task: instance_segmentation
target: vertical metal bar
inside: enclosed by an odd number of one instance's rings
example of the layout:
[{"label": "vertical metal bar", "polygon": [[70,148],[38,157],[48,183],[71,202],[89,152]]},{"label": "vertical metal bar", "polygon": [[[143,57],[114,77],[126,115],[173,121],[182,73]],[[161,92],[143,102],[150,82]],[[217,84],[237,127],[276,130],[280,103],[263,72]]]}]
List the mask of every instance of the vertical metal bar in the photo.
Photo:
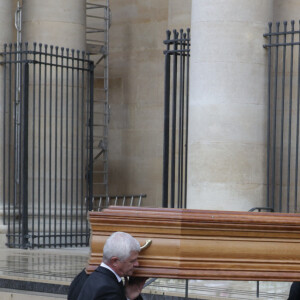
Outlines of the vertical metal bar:
[{"label": "vertical metal bar", "polygon": [[175,161],[176,155],[176,107],[177,103],[176,99],[177,89],[177,47],[178,33],[175,29],[173,32],[174,37],[174,41],[173,48],[174,46],[173,63],[173,78],[172,105],[172,133],[171,144],[172,142],[171,149],[171,198],[170,200],[171,204],[171,208],[175,208],[175,175],[176,169],[175,171],[176,165]]},{"label": "vertical metal bar", "polygon": [[167,38],[166,42],[167,44],[167,48],[165,52],[165,71],[164,94],[164,135],[163,158],[163,184],[162,203],[162,207],[168,207],[168,189],[169,183],[168,184],[169,161],[169,125],[170,103],[170,55],[169,51],[170,47],[170,41],[171,31],[166,31]]},{"label": "vertical metal bar", "polygon": [[98,206],[98,211],[101,211],[102,197],[103,196],[100,196]]},{"label": "vertical metal bar", "polygon": [[50,236],[49,237],[49,241],[52,245],[53,242],[51,236],[53,231],[52,230],[52,133],[52,108],[53,104],[52,97],[52,89],[53,81],[52,83],[53,77],[53,45],[50,45],[50,63],[49,70],[50,68],[49,81],[49,199],[49,228],[49,232]]},{"label": "vertical metal bar", "polygon": [[184,90],[183,81],[183,56],[182,52],[183,48],[183,31],[184,30],[180,29],[180,77],[179,98],[179,128],[178,149],[178,202],[177,204],[178,208],[182,208],[182,158],[183,152],[182,154],[183,146],[183,112],[183,88]]},{"label": "vertical metal bar", "polygon": [[189,282],[188,279],[186,279],[185,284],[185,298],[188,298],[188,286]]},{"label": "vertical metal bar", "polygon": [[187,169],[188,157],[188,136],[189,108],[189,77],[190,57],[190,30],[188,27],[187,32],[187,37],[186,44],[187,42],[186,55],[187,64],[186,73],[186,108],[185,110],[186,114],[185,127],[186,125],[185,136],[185,179],[184,184],[185,188],[184,201],[184,208],[188,207],[187,206],[187,175],[188,167]]},{"label": "vertical metal bar", "polygon": [[46,174],[47,150],[46,146],[47,136],[47,120],[46,116],[47,112],[47,50],[48,46],[44,44],[44,52],[45,50],[44,57],[44,63],[45,61],[44,68],[44,99],[43,103],[44,113],[44,125],[43,123],[44,128],[43,137],[44,141],[43,148],[43,156],[44,160],[43,173],[43,245],[45,248],[46,242]]},{"label": "vertical metal bar", "polygon": [[[3,150],[2,163],[3,169],[2,167],[3,185],[3,195],[2,193],[3,201],[3,223],[6,224],[7,214],[6,210],[7,206],[6,201],[6,177],[7,171],[6,149],[7,145],[6,140],[6,132],[8,125],[6,125],[6,113],[7,97],[6,99],[7,93],[6,89],[7,81],[6,83],[7,77],[6,79],[7,73],[7,63],[6,59],[7,53],[7,44],[4,44],[3,63],[3,116],[3,132],[2,149]],[[7,154],[9,154],[9,150],[8,152]]]},{"label": "vertical metal bar", "polygon": [[287,27],[287,23],[285,20],[284,25],[284,29],[283,54],[283,58],[282,63],[283,61],[282,74],[282,82],[281,109],[281,125],[280,146],[280,171],[279,169],[280,175],[279,198],[279,210],[281,213],[282,209],[282,192],[283,172],[283,155],[284,149],[283,145],[284,131],[284,126],[285,120],[284,116],[285,108],[285,74],[286,54],[286,37]]},{"label": "vertical metal bar", "polygon": [[55,50],[55,130],[55,139],[54,144],[55,142],[54,149],[54,174],[54,225],[54,242],[55,248],[57,245],[57,217],[58,197],[57,192],[58,192],[57,188],[58,158],[58,106],[58,48],[56,45]]},{"label": "vertical metal bar", "polygon": [[15,172],[15,178],[17,186],[17,190],[16,194],[18,199],[20,195],[19,192],[20,169],[19,171],[20,165],[20,131],[20,118],[21,90],[20,91],[21,83],[21,51],[22,47],[21,43],[17,42],[16,44],[15,42],[15,131],[16,141],[15,148],[16,154],[15,152],[16,157]]},{"label": "vertical metal bar", "polygon": [[[28,166],[29,154],[29,106],[29,68],[30,64],[28,63],[28,70],[25,70],[26,66],[24,66],[24,87],[22,90],[21,95],[26,99],[25,104],[26,107],[23,116],[25,117],[24,121],[28,120],[27,121],[27,122],[25,130],[26,135],[25,136],[26,139],[24,147],[24,151],[26,151],[24,157],[26,160],[27,168],[27,172],[25,173],[27,181],[26,188],[26,192],[27,214],[26,218],[27,218],[26,224],[27,228],[27,242],[26,247],[27,249],[30,245],[29,238],[28,225],[29,227],[28,212],[28,193],[29,187],[28,182],[29,170]],[[28,52],[29,54],[28,47],[28,42],[26,42],[25,45],[25,61],[28,62]],[[27,79],[27,84],[26,82]],[[20,89],[22,88],[21,86]]]},{"label": "vertical metal bar", "polygon": [[[86,64],[84,60],[81,60],[81,72],[79,75],[81,74],[81,96],[82,108],[82,112],[81,116],[82,120],[86,120],[86,112],[84,109],[85,104],[89,105],[88,104],[89,82],[89,74],[85,80],[85,76],[84,67],[87,63]],[[81,151],[82,171],[82,176],[84,176],[84,156],[88,157],[87,152],[88,154],[88,144],[84,142],[85,137],[84,136],[84,124],[83,122],[81,123],[82,127],[81,129],[82,135]],[[84,212],[83,210],[84,188],[83,183],[83,179],[82,182],[82,188],[81,186],[82,196],[81,200],[82,206],[82,218],[82,229],[83,227],[83,222],[85,219],[85,233],[88,236],[89,227],[87,219],[85,218],[87,214],[89,206],[87,204]],[[80,55],[80,51],[78,51],[78,62],[79,64]],[[78,72],[79,74],[80,69],[80,65],[78,64],[79,67]],[[84,58],[84,53],[82,53],[82,58]],[[86,125],[86,129],[88,132],[88,125],[87,127]],[[85,97],[85,89],[87,94]],[[87,137],[88,137],[88,133],[87,131],[86,136]],[[83,234],[82,236],[82,242],[83,240]],[[86,153],[85,151],[84,147],[85,149],[86,147]],[[85,165],[88,165],[88,161],[87,164]],[[78,83],[79,85],[79,80]]]},{"label": "vertical metal bar", "polygon": [[[71,50],[71,101],[72,105],[71,122],[71,190],[70,201],[71,209],[70,224],[70,228],[71,244],[72,246],[73,238],[73,214],[74,204],[73,206],[74,200],[73,198],[74,196],[73,192],[74,186],[73,182],[74,178],[74,163],[75,165],[74,158],[74,150],[73,152],[74,146],[74,106],[75,102],[74,97],[74,50]],[[76,226],[75,235],[75,245],[77,245],[77,228]],[[77,118],[77,125],[79,121]],[[78,130],[76,134],[78,135]],[[75,163],[78,164],[78,162]],[[77,212],[77,207],[76,210]]]},{"label": "vertical metal bar", "polygon": [[[9,110],[8,115],[9,113],[8,120],[9,125],[8,138],[8,151],[11,152],[11,147],[12,133],[12,129],[14,133],[14,129],[12,127],[12,74],[12,45],[10,42],[9,47],[9,74],[8,79],[9,83],[8,92],[8,100]],[[8,158],[8,181],[9,179],[8,188],[8,217],[9,215],[8,222],[8,244],[12,246],[11,227],[11,200],[12,178],[13,172],[11,171],[12,169],[11,155],[9,155]],[[13,234],[15,233],[13,227]],[[14,200],[13,198],[13,202],[14,204]],[[14,240],[13,238],[13,242],[14,244]],[[14,210],[14,205],[13,208]]]},{"label": "vertical metal bar", "polygon": [[[79,105],[79,99],[78,86],[77,84],[76,103],[76,154],[76,166],[75,177],[76,187],[75,191],[76,203],[75,212],[76,210],[75,228],[76,234],[76,246],[78,243],[78,233],[82,231],[78,231],[79,215],[79,163],[79,137],[80,133],[79,126],[79,119],[80,121],[79,115],[80,108]],[[74,58],[75,51],[76,50],[72,49],[72,68],[73,66],[72,73],[72,86],[74,91],[75,79],[75,74],[74,76],[75,67],[74,62],[75,64],[75,56]],[[82,123],[84,121],[82,120],[81,120]],[[75,90],[74,93],[75,95]]]},{"label": "vertical metal bar", "polygon": [[89,82],[90,86],[89,87],[89,97],[90,95],[89,103],[90,113],[88,117],[89,119],[89,163],[88,161],[89,168],[88,172],[89,172],[88,178],[89,182],[89,198],[88,196],[89,202],[89,210],[93,209],[92,203],[93,191],[93,123],[94,125],[93,116],[94,113],[93,108],[93,98],[94,78],[94,65],[92,61],[90,61],[89,64],[89,77],[90,75]]},{"label": "vertical metal bar", "polygon": [[[18,122],[17,113],[17,109],[16,107],[17,105],[15,100],[14,105],[14,133],[13,137],[14,143],[14,168],[13,172],[14,183],[13,208],[13,227],[14,243],[16,243],[16,236],[15,238],[16,232],[16,224],[17,220],[16,215],[17,204],[18,192],[18,181],[17,174],[18,174],[17,170],[18,164],[15,162],[19,159],[17,159],[17,150],[18,152],[17,143],[17,120]],[[17,53],[16,49],[17,47],[15,44],[15,54],[14,61],[15,61],[14,66],[16,70]],[[16,87],[16,73],[14,77],[14,83]],[[16,91],[14,88],[14,99],[16,99]],[[19,238],[18,242],[20,245],[20,235],[19,233],[18,238]]]},{"label": "vertical metal bar", "polygon": [[61,116],[61,120],[60,125],[61,125],[60,132],[61,130],[60,137],[60,222],[59,220],[60,226],[60,247],[62,247],[62,237],[63,217],[63,189],[63,130],[64,132],[63,124],[64,108],[63,110],[64,104],[63,106],[64,98],[64,92],[63,85],[64,75],[63,77],[64,71],[63,67],[64,61],[63,57],[64,53],[64,49],[62,46],[61,51],[61,90],[60,101],[61,113],[60,111]]},{"label": "vertical metal bar", "polygon": [[17,69],[19,66],[19,76],[17,73],[16,83],[17,107],[16,105],[17,115],[17,177],[18,191],[17,189],[18,195],[18,208],[19,216],[18,223],[19,247],[22,247],[22,241],[23,237],[22,224],[23,221],[22,210],[23,201],[22,196],[22,167],[24,158],[22,154],[22,138],[21,133],[22,127],[21,129],[22,123],[22,105],[23,91],[21,88],[21,82],[23,82],[23,47],[21,43],[17,43],[21,46],[17,50]]},{"label": "vertical metal bar", "polygon": [[[33,72],[32,103],[32,155],[32,206],[32,247],[34,247],[35,243],[34,239],[35,233],[35,180],[35,167],[36,157],[35,148],[36,140],[35,136],[36,128],[36,79],[36,64],[33,64]],[[33,45],[33,58],[35,62],[36,60],[36,49],[37,45],[35,42]]]},{"label": "vertical metal bar", "polygon": [[181,84],[182,102],[182,122],[181,126],[182,130],[182,134],[181,139],[182,137],[181,146],[181,154],[182,154],[180,159],[181,167],[181,176],[180,174],[181,179],[181,183],[180,208],[183,208],[183,201],[184,183],[184,174],[185,170],[184,165],[185,149],[184,142],[185,134],[184,136],[185,118],[185,96],[184,98],[185,92],[185,71],[186,65],[185,67],[186,62],[185,57],[186,33],[183,33],[182,46],[181,57],[182,55],[182,80]]},{"label": "vertical metal bar", "polygon": [[73,244],[73,201],[74,203],[73,196],[73,182],[74,178],[73,174],[74,170],[74,150],[73,152],[74,143],[74,103],[74,61],[73,57],[74,51],[71,50],[71,56],[68,56],[68,59],[71,59],[71,67],[70,65],[71,71],[71,121],[71,157],[70,161],[71,167],[71,177],[70,175],[71,183],[70,206],[71,212],[70,217],[69,215],[70,221],[70,242],[72,246]]},{"label": "vertical metal bar", "polygon": [[[296,119],[297,117],[296,136],[296,144],[295,171],[295,192],[294,207],[295,212],[297,212],[298,202],[297,203],[298,187],[298,171],[299,151],[299,127],[300,121],[299,123],[300,109],[300,45],[298,45],[298,72],[297,77],[298,75],[297,90],[297,114]],[[298,27],[299,29],[300,27],[300,22],[299,20]],[[300,39],[300,30],[299,32],[299,41]]]},{"label": "vertical metal bar", "polygon": [[66,142],[65,149],[65,200],[65,243],[67,243],[68,225],[67,227],[68,221],[67,223],[68,217],[68,197],[69,199],[68,190],[68,183],[69,163],[68,159],[69,157],[68,153],[69,147],[68,149],[69,143],[69,48],[67,48],[66,51],[66,68],[65,66],[66,74],[66,118],[65,123],[66,129],[65,144]]},{"label": "vertical metal bar", "polygon": [[[270,174],[271,172],[270,167],[271,147],[271,59],[272,51],[271,53],[272,48],[268,46],[268,112],[267,133],[267,207],[270,207],[271,202],[270,195]],[[272,39],[271,32],[272,34],[272,22],[269,22],[269,34],[268,41],[269,45],[271,45]]]},{"label": "vertical metal bar", "polygon": [[[12,218],[13,242],[14,247],[17,241],[16,232],[16,221],[17,223],[16,216],[17,203],[16,199],[17,195],[16,190],[16,141],[16,125],[15,123],[16,119],[15,100],[13,101],[11,100],[16,99],[15,90],[14,88],[16,84],[15,79],[16,81],[15,75],[14,77],[13,72],[11,76],[13,81],[11,86],[13,90],[11,94],[13,98],[9,98],[12,104],[12,117],[13,121],[12,132],[13,151],[12,166],[13,167],[12,172],[12,202],[12,207],[13,209],[12,214]],[[14,64],[12,61],[12,69],[15,70],[16,68],[16,54],[12,55],[14,59]],[[14,53],[16,50],[16,45],[14,45]],[[10,52],[13,53],[13,50]]]},{"label": "vertical metal bar", "polygon": [[273,128],[273,145],[272,166],[272,207],[274,210],[275,206],[275,184],[276,164],[276,131],[277,123],[276,125],[277,119],[277,100],[278,70],[278,54],[279,32],[280,22],[276,22],[276,33],[277,31],[276,41],[275,62],[275,72],[274,97],[274,107]]},{"label": "vertical metal bar", "polygon": [[38,204],[38,231],[37,235],[38,237],[37,246],[40,247],[41,223],[41,71],[41,64],[42,56],[41,58],[42,48],[42,44],[39,44],[39,69],[38,74],[39,78],[38,85],[38,104],[38,154],[38,200],[37,198]]},{"label": "vertical metal bar", "polygon": [[289,97],[289,121],[288,142],[288,165],[287,192],[287,212],[291,211],[290,210],[290,196],[291,166],[291,144],[292,118],[292,103],[293,75],[293,71],[294,51],[293,45],[294,41],[294,21],[291,21],[291,28],[292,32],[291,37],[291,44],[290,69],[290,74]]},{"label": "vertical metal bar", "polygon": [[28,89],[29,83],[29,64],[25,62],[24,71],[24,86],[23,101],[21,102],[22,108],[22,156],[22,160],[23,164],[22,169],[22,225],[22,248],[27,248],[29,240],[28,239],[28,95],[29,93]]},{"label": "vertical metal bar", "polygon": [[[81,121],[80,132],[80,143],[81,147],[80,151],[81,157],[80,155],[81,160],[80,171],[81,176],[83,176],[84,172],[83,167],[83,156],[84,158],[83,151],[84,151],[83,146],[84,141],[83,137],[84,133],[83,127],[84,121],[83,123],[84,117],[84,97],[80,97],[80,91],[79,87],[80,83],[80,67],[79,56],[80,52],[78,50],[77,53],[76,58],[77,62],[76,83],[77,91],[78,107],[80,104],[81,117],[82,123]],[[80,212],[80,227],[81,237],[80,242],[82,245],[83,241],[83,227],[84,209],[83,211],[84,205],[83,184],[83,180],[81,180],[80,185],[80,205],[81,203]]]}]

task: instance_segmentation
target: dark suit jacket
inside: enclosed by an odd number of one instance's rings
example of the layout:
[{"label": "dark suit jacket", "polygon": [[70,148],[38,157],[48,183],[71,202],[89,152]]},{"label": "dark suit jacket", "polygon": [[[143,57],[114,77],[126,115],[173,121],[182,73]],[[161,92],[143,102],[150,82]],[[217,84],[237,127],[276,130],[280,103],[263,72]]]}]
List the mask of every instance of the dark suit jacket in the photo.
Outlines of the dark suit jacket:
[{"label": "dark suit jacket", "polygon": [[77,300],[80,292],[85,282],[88,278],[89,276],[85,271],[85,269],[83,269],[74,279],[71,284],[68,291],[68,295],[67,299],[70,300]]},{"label": "dark suit jacket", "polygon": [[78,300],[127,300],[124,288],[119,284],[115,275],[109,270],[103,267],[99,266],[87,279],[84,284],[79,295]]},{"label": "dark suit jacket", "polygon": [[289,295],[288,300],[299,300],[300,298],[300,282],[293,282],[290,288],[290,292]]}]

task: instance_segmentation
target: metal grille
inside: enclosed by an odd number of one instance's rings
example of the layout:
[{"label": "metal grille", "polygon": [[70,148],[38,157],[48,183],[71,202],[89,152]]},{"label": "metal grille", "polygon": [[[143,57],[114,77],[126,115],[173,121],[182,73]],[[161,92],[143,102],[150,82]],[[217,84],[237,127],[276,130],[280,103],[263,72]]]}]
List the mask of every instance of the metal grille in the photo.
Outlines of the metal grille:
[{"label": "metal grille", "polygon": [[189,94],[189,68],[190,46],[190,31],[188,28],[186,33],[181,28],[180,32],[173,30],[173,38],[171,32],[167,30],[167,39],[163,42],[166,46],[165,55],[165,87],[164,104],[165,108],[164,117],[164,137],[163,170],[163,193],[162,197],[163,201],[162,206],[164,207],[179,208],[186,207],[186,192],[187,172],[188,116]]},{"label": "metal grille", "polygon": [[268,133],[267,154],[267,206],[279,212],[299,212],[299,200],[299,132],[300,68],[300,30],[295,30],[295,22],[291,21],[290,23],[286,22],[273,24],[269,22],[269,32],[264,35],[269,42],[263,46],[268,50],[268,120],[267,127]]},{"label": "metal grille", "polygon": [[[93,78],[94,66],[84,52],[39,44],[34,44],[31,51],[27,44],[5,45],[2,55],[3,81],[3,98],[4,108],[2,117],[3,127],[3,185],[4,221],[8,228],[8,246],[25,248],[75,246],[88,245],[89,231],[86,215],[92,203],[93,157],[93,97]],[[88,199],[87,206],[84,199]]]}]

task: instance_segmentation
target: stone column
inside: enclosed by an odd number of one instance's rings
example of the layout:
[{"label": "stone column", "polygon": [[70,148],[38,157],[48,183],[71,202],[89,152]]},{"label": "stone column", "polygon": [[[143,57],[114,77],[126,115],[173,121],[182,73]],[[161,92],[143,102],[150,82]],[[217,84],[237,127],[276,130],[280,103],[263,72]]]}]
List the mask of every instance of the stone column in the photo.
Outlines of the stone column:
[{"label": "stone column", "polygon": [[280,21],[278,22],[286,21],[295,20],[296,24],[296,28],[297,28],[299,19],[300,9],[300,2],[296,0],[274,0],[274,15],[273,19],[275,22]]},{"label": "stone column", "polygon": [[58,0],[25,0],[23,3],[22,28],[22,36],[23,42],[34,42],[79,50],[85,50],[85,0],[66,0],[62,1]]},{"label": "stone column", "polygon": [[[3,96],[4,88],[4,73],[3,75],[4,67],[0,65],[0,121],[0,139],[1,143],[0,150],[0,208],[0,247],[4,247],[6,240],[6,226],[3,225],[3,200],[4,195],[3,178],[6,174],[4,174],[4,170],[3,149],[6,145],[4,145],[3,140],[4,126],[3,122],[4,106]],[[2,52],[4,43],[10,44],[13,40],[14,17],[13,12],[13,2],[6,0],[0,0],[0,48]],[[5,200],[8,201],[8,199]]]},{"label": "stone column", "polygon": [[[29,211],[34,210],[32,214],[36,215],[39,211],[44,219],[49,216],[49,224],[44,225],[47,232],[50,226],[56,226],[51,219],[55,213],[55,208],[61,210],[63,217],[71,212],[71,202],[79,193],[76,189],[77,183],[76,178],[81,175],[74,174],[76,166],[80,164],[76,159],[76,151],[75,144],[78,132],[76,128],[81,128],[82,118],[76,107],[77,96],[76,91],[77,83],[81,88],[81,76],[79,80],[71,69],[59,68],[56,76],[54,69],[51,78],[49,68],[45,71],[43,65],[35,68],[36,78],[33,74],[33,66],[30,67],[29,84],[29,95],[33,95],[33,83],[36,89],[35,100],[29,96],[29,101],[35,101],[36,107],[34,111],[32,103],[29,103],[29,121],[34,113],[36,121],[34,129],[29,123],[29,151],[36,153],[33,159],[31,153],[28,162],[30,170],[34,169],[34,175],[29,171],[29,189],[28,193]],[[65,48],[63,54],[71,57],[72,49],[75,49],[75,57],[77,57],[77,50],[85,51],[86,0],[23,0],[22,30],[22,43],[28,42],[29,48],[33,48],[32,44],[37,43],[39,50],[39,44],[43,44],[42,51],[44,51],[44,45],[48,44],[48,52],[51,45]],[[65,218],[60,229],[58,224],[56,229],[66,231],[71,227],[64,224]],[[53,96],[48,95],[51,87]],[[66,67],[66,58],[62,64]],[[80,195],[79,204],[83,200]],[[57,134],[57,144],[54,142]],[[57,53],[61,55],[61,48]],[[58,65],[62,62],[59,58]],[[72,65],[77,66],[77,61]],[[71,61],[67,65],[71,67]],[[56,90],[60,91],[55,95]],[[37,201],[41,201],[38,205]]]},{"label": "stone column", "polygon": [[191,27],[192,36],[190,86],[190,103],[188,185],[187,203],[189,208],[212,209],[246,211],[253,207],[265,205],[266,189],[266,136],[267,117],[266,95],[267,73],[267,54],[263,46],[265,41],[263,35],[268,29],[267,24],[268,20],[272,20],[273,6],[273,0],[221,0],[215,1],[193,0]]}]

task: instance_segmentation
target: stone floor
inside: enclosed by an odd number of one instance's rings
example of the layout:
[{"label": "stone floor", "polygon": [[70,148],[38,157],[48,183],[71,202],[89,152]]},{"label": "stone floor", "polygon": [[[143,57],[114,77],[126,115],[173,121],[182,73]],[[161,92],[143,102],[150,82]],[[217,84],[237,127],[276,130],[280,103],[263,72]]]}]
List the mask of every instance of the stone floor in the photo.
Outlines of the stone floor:
[{"label": "stone floor", "polygon": [[8,279],[21,280],[34,281],[46,283],[58,283],[68,285],[75,276],[87,263],[89,252],[89,248],[56,249],[38,250],[25,250],[8,248],[6,249],[0,249],[0,278]]},{"label": "stone floor", "polygon": [[[77,273],[83,269],[87,262],[89,254],[89,248],[52,249],[32,250],[8,249],[0,249],[0,288],[15,288],[20,289],[34,288],[35,285],[45,285],[49,293],[49,287],[53,287],[55,292],[62,294],[66,291],[68,286]],[[204,299],[256,299],[257,286],[256,282],[211,281],[195,280],[188,280],[188,294],[189,298]],[[186,280],[162,279],[157,279],[143,290],[149,295],[164,295],[185,297]],[[286,299],[289,291],[290,283],[259,282],[259,299],[269,299],[280,300]],[[24,283],[28,285],[24,288]]]}]

